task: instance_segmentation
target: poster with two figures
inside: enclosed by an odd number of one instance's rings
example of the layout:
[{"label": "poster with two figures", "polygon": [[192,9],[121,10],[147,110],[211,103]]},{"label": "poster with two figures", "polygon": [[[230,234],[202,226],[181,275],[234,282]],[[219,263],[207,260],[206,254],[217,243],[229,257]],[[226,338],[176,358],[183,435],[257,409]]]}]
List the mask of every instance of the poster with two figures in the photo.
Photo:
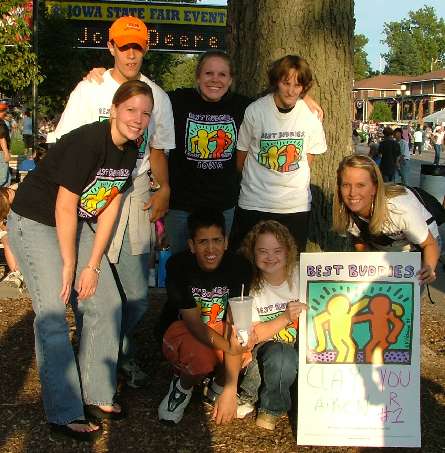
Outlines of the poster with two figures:
[{"label": "poster with two figures", "polygon": [[301,445],[420,447],[420,291],[416,274],[420,267],[420,253],[310,253],[301,255],[300,272],[300,300],[307,302],[307,311],[300,319],[299,350],[297,443]]}]

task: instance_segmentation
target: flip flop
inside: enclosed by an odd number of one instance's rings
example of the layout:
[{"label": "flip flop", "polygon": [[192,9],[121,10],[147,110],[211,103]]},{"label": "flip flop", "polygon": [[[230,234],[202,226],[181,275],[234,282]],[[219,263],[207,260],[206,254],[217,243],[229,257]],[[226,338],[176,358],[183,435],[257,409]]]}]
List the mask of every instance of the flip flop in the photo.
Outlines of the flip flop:
[{"label": "flip flop", "polygon": [[99,406],[93,405],[85,405],[85,412],[86,416],[98,421],[105,420],[113,420],[115,421],[125,419],[126,415],[121,405],[121,412],[107,412],[103,410]]},{"label": "flip flop", "polygon": [[[49,423],[50,429],[50,435],[55,438],[68,438],[76,440],[82,442],[94,442],[100,435],[103,428],[99,425],[97,430],[86,432],[75,431],[67,425],[61,425],[53,423]],[[87,420],[75,420],[69,423],[72,424],[89,425],[91,421]]]}]

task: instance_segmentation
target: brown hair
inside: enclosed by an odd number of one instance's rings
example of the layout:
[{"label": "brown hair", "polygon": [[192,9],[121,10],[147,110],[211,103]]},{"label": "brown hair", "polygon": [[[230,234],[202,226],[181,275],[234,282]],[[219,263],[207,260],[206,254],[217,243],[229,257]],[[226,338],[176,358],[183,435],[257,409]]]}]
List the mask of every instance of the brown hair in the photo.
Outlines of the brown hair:
[{"label": "brown hair", "polygon": [[297,80],[303,87],[300,97],[303,97],[309,90],[313,84],[312,72],[306,60],[300,56],[294,55],[288,55],[273,62],[268,72],[269,86],[268,92],[277,92],[278,84],[281,80],[288,78],[291,70],[295,69],[297,73]]},{"label": "brown hair", "polygon": [[340,163],[337,170],[337,187],[334,193],[333,214],[333,230],[341,234],[345,234],[353,222],[352,217],[342,198],[341,189],[343,173],[346,168],[357,168],[362,169],[368,172],[376,189],[376,193],[373,202],[373,207],[369,221],[369,230],[371,234],[377,235],[381,233],[384,225],[388,218],[387,199],[406,193],[405,187],[394,184],[385,184],[379,168],[372,158],[364,155],[353,154],[344,158]]},{"label": "brown hair", "polygon": [[13,190],[6,187],[0,187],[0,221],[2,222],[6,219],[8,214],[10,210],[9,191],[9,190]]},{"label": "brown hair", "polygon": [[286,268],[287,281],[290,287],[292,287],[292,278],[294,270],[298,260],[298,250],[294,240],[287,227],[276,221],[272,220],[261,221],[252,228],[243,241],[240,251],[251,263],[253,272],[252,279],[251,288],[253,292],[260,291],[264,283],[264,278],[256,265],[255,258],[255,248],[257,240],[260,235],[269,233],[273,235],[281,245],[285,247],[287,253]]},{"label": "brown hair", "polygon": [[383,129],[383,134],[385,137],[389,137],[393,136],[394,130],[390,127],[388,126]]},{"label": "brown hair", "polygon": [[231,77],[234,78],[234,66],[232,61],[230,57],[226,52],[219,50],[211,50],[204,53],[199,57],[197,65],[195,71],[195,77],[196,79],[200,76],[203,66],[207,60],[214,57],[223,59],[229,67],[229,72]]},{"label": "brown hair", "polygon": [[153,93],[150,86],[144,82],[139,80],[130,80],[120,85],[113,97],[112,104],[117,107],[124,102],[133,97],[141,94],[146,96],[150,98],[153,105],[154,103]]}]

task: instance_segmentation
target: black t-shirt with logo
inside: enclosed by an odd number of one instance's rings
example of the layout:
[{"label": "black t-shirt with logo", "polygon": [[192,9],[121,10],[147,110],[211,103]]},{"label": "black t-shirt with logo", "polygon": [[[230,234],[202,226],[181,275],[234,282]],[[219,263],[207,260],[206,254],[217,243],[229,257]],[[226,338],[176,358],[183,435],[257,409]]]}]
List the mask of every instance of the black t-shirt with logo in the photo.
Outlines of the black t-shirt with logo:
[{"label": "black t-shirt with logo", "polygon": [[236,169],[236,144],[238,136],[238,131],[243,119],[245,109],[251,101],[246,97],[228,92],[219,102],[206,102],[195,89],[185,88],[169,93],[174,115],[176,148],[169,152],[169,171],[171,192],[170,207],[191,212],[196,209],[211,206],[217,209],[224,210],[234,207],[237,203],[239,188],[239,179]]},{"label": "black t-shirt with logo", "polygon": [[109,205],[111,201],[118,193],[123,192],[131,185],[131,175],[136,163],[137,155],[137,148],[134,142],[127,142],[122,151],[112,142],[110,123],[106,122],[97,122],[80,127],[63,136],[49,151],[46,157],[39,163],[34,171],[28,174],[24,180],[19,186],[11,210],[22,216],[50,226],[55,226],[55,207],[59,185],[80,196],[78,208],[78,215],[81,220],[95,221],[100,213]]},{"label": "black t-shirt with logo", "polygon": [[241,287],[244,283],[244,294],[248,294],[251,278],[251,265],[246,259],[227,250],[218,268],[211,272],[206,272],[200,268],[194,255],[189,250],[172,256],[167,262],[166,269],[166,286],[168,298],[161,315],[160,329],[162,335],[171,323],[179,319],[179,310],[200,307],[202,322],[209,325],[218,323],[225,319],[227,306],[229,297],[239,297],[241,293]]}]

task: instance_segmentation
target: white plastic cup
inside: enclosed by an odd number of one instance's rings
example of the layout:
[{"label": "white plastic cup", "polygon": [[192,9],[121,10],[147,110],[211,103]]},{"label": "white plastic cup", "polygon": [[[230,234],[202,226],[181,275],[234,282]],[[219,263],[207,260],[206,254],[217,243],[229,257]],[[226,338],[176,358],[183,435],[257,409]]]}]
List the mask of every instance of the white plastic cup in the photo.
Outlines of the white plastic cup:
[{"label": "white plastic cup", "polygon": [[234,325],[237,331],[238,338],[241,345],[245,346],[248,341],[248,336],[251,328],[252,320],[252,306],[253,298],[250,296],[244,296],[242,300],[240,297],[229,298],[229,305],[231,309],[232,316]]}]

